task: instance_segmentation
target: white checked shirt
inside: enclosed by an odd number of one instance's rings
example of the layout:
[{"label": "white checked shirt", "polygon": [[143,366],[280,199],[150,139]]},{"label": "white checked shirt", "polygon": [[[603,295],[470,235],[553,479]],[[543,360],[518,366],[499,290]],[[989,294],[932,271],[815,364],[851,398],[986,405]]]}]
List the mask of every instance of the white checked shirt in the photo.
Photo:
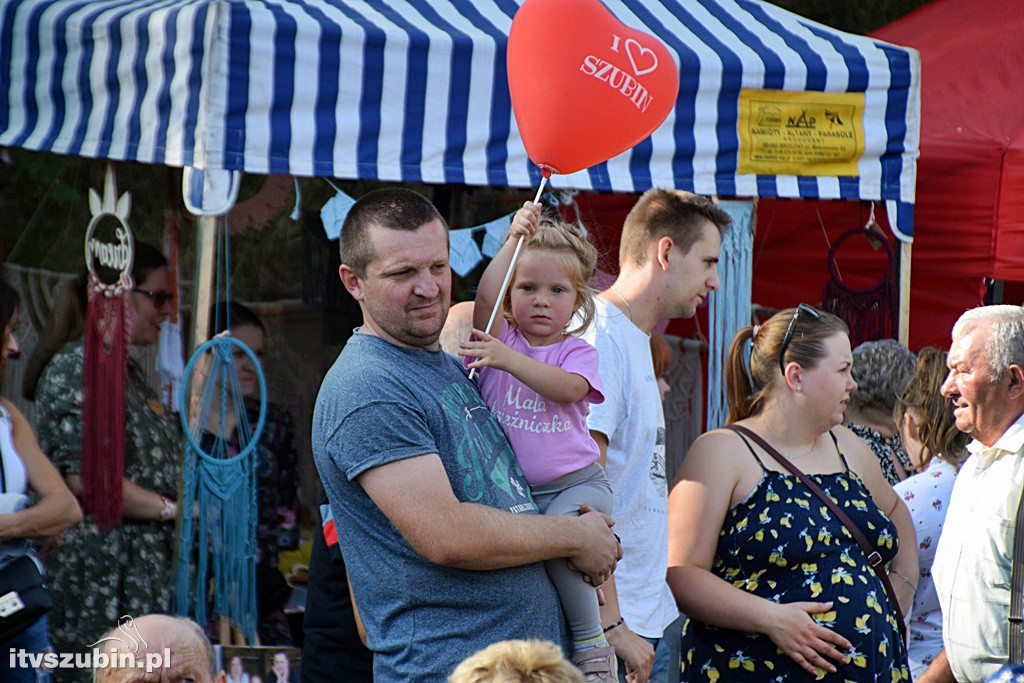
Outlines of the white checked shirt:
[{"label": "white checked shirt", "polygon": [[965,683],[983,683],[1008,662],[1007,621],[1015,520],[1024,480],[1024,416],[1020,416],[991,448],[973,440],[967,447],[971,454],[957,477],[932,569],[932,573],[942,612],[944,646],[952,672],[958,681]]}]

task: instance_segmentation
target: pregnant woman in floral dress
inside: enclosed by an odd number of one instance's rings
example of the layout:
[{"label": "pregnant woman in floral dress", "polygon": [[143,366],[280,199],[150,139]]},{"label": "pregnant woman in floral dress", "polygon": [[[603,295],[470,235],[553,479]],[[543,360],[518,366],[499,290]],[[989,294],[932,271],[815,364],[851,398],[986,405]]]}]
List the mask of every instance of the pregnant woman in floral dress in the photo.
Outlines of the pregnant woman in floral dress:
[{"label": "pregnant woman in floral dress", "polygon": [[[729,430],[713,430],[696,441],[685,458],[669,499],[669,582],[682,612],[690,616],[683,629],[681,682],[826,680],[892,683],[909,680],[906,650],[897,630],[896,612],[865,554],[847,529],[806,486],[753,441]],[[845,324],[834,316],[804,306],[779,313],[758,329],[744,328],[733,342],[727,367],[731,411],[729,421],[753,431],[802,470],[856,523],[890,570],[903,609],[909,608],[914,588],[895,574],[916,579],[916,542],[909,514],[881,473],[879,463],[861,440],[841,425],[850,392],[857,386],[851,375],[852,356]]]}]

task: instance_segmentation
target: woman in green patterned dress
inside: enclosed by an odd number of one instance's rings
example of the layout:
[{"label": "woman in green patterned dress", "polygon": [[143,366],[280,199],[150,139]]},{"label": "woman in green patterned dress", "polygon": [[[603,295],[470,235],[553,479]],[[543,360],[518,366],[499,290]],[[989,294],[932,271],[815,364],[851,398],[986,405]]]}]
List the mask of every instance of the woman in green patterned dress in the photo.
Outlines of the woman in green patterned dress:
[{"label": "woman in green patterned dress", "polygon": [[[844,683],[895,683],[909,680],[906,649],[898,631],[895,610],[867,556],[846,528],[808,488],[748,437],[725,429],[709,432],[694,442],[683,462],[669,498],[669,584],[687,621],[683,625],[680,681],[774,683],[822,679]],[[803,305],[777,314],[759,328],[743,328],[732,343],[726,369],[730,406],[728,422],[750,429],[801,469],[856,523],[887,567],[903,611],[911,606],[917,574],[916,539],[908,510],[883,476],[878,461],[862,440],[841,425],[850,394],[857,386],[850,373],[853,360],[846,325],[836,317]]]},{"label": "woman in green patterned dress", "polygon": [[[125,390],[126,430],[123,493],[123,524],[105,531],[88,519],[65,532],[63,544],[46,563],[55,603],[50,618],[53,644],[58,652],[82,652],[116,624],[121,616],[168,610],[176,512],[182,446],[177,418],[163,408],[159,397],[146,384],[141,367],[130,359]],[[39,440],[75,494],[81,497],[82,483],[79,471],[82,436],[82,406],[83,322],[87,298],[84,276],[70,283],[62,294],[46,331],[28,367],[24,389],[26,396],[35,399]],[[170,277],[165,257],[154,247],[137,242],[132,274],[135,284],[130,306],[132,345],[150,345],[158,342],[161,324],[171,313]]]}]

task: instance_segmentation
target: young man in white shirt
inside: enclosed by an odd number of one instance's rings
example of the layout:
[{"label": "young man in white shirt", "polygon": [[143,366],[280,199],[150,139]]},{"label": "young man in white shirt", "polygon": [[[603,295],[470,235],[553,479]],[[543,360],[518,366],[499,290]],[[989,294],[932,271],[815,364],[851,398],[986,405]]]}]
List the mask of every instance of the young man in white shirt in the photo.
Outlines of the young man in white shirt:
[{"label": "young man in white shirt", "polygon": [[667,493],[664,419],[650,348],[650,333],[663,318],[692,317],[709,291],[719,289],[717,267],[722,234],[732,222],[728,215],[706,198],[683,191],[652,189],[640,198],[625,220],[620,249],[620,272],[613,285],[596,297],[597,313],[594,322],[582,336],[599,350],[599,372],[605,387],[605,403],[591,406],[588,425],[601,451],[601,460],[614,490],[613,515],[624,552],[614,577],[603,587],[606,603],[601,610],[607,638],[619,658],[619,677],[634,672],[634,683],[650,680],[664,683],[668,643],[662,643],[655,671],[655,650],[666,628],[679,614],[665,580],[667,565]]}]

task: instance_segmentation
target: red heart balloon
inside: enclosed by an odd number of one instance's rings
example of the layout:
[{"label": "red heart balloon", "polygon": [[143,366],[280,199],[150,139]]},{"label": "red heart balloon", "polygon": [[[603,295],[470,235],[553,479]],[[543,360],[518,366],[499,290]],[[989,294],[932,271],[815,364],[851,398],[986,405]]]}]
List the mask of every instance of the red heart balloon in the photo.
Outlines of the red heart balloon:
[{"label": "red heart balloon", "polygon": [[507,73],[514,114],[528,155],[543,171],[570,174],[608,159],[628,149],[647,137],[663,122],[675,104],[679,86],[679,69],[669,50],[655,37],[624,25],[598,0],[526,0],[515,14],[509,34],[507,54]]}]

